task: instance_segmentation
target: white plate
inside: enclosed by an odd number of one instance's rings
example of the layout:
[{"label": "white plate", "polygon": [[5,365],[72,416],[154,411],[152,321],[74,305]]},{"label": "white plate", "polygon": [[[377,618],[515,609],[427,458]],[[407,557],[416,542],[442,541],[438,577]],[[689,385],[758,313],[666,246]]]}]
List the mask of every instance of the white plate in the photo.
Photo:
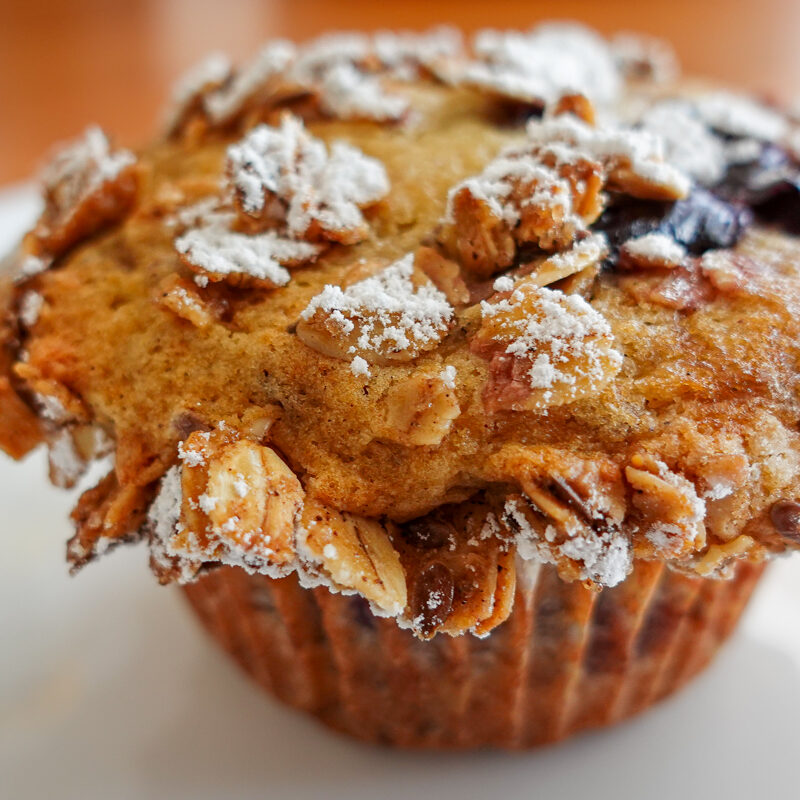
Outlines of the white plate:
[{"label": "white plate", "polygon": [[[797,798],[800,751],[800,558],[778,562],[761,586],[741,628],[710,670],[676,697],[627,724],[534,753],[445,755],[396,753],[352,743],[279,706],[251,684],[201,632],[177,591],[158,587],[148,571],[143,548],[124,548],[70,580],[64,562],[64,544],[70,529],[66,517],[74,496],[54,490],[46,483],[44,459],[39,452],[17,466],[0,454],[0,523],[3,549],[0,561],[0,796],[11,798],[243,798],[404,798],[420,796],[442,800],[487,797],[572,799]],[[10,246],[35,211],[35,195],[24,187],[0,193],[0,251]]]}]

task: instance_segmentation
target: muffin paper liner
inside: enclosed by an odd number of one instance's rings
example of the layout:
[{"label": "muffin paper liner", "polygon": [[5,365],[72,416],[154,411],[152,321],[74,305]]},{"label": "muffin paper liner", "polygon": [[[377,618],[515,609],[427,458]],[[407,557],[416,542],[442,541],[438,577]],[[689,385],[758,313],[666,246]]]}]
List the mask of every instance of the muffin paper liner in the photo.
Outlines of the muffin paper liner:
[{"label": "muffin paper liner", "polygon": [[511,617],[485,638],[440,636],[422,642],[391,620],[375,618],[363,598],[332,594],[323,588],[304,590],[294,577],[276,580],[225,566],[183,589],[206,627],[258,683],[287,704],[314,715],[329,726],[366,741],[413,748],[525,748],[559,740],[584,729],[611,724],[643,710],[676,690],[704,667],[731,632],[764,568],[742,562],[729,582],[677,574],[658,563],[638,562],[632,575],[617,587],[597,592],[560,580],[552,567],[541,567],[527,586],[518,589]]}]

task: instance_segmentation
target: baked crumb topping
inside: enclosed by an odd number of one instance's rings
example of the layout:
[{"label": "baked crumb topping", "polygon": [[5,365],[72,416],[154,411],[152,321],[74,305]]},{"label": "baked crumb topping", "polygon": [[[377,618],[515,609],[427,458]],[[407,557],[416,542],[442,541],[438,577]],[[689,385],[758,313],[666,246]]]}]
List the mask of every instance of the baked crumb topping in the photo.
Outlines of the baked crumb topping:
[{"label": "baked crumb topping", "polygon": [[517,284],[508,298],[481,304],[482,324],[471,344],[473,350],[490,359],[490,378],[485,390],[484,399],[489,409],[543,409],[575,400],[598,391],[614,377],[621,367],[622,356],[613,346],[613,334],[606,320],[581,297],[543,288],[523,279]]},{"label": "baked crumb topping", "polygon": [[518,562],[554,564],[562,578],[610,587],[626,579],[636,559],[657,559],[694,574],[725,578],[735,562],[800,548],[798,405],[794,365],[800,308],[794,239],[749,227],[753,216],[792,228],[800,199],[795,122],[775,108],[739,95],[670,84],[674,64],[658,42],[626,36],[605,40],[581,28],[558,25],[522,33],[483,31],[465,48],[457,31],[333,35],[300,46],[272,41],[239,71],[220,55],[199,64],[175,89],[166,139],[135,157],[92,128],[44,173],[46,210],[25,243],[0,332],[0,445],[18,457],[45,440],[56,485],[73,485],[90,462],[116,445],[114,470],[79,501],[67,557],[74,570],[123,541],[148,540],[153,570],[162,582],[188,582],[218,563],[279,577],[296,571],[303,584],[356,595],[424,639],[440,633],[485,635],[509,616],[516,589]]},{"label": "baked crumb topping", "polygon": [[326,71],[320,82],[320,103],[323,110],[332,116],[344,119],[368,119],[380,121],[397,120],[403,117],[409,109],[409,102],[403,97],[386,93],[377,77],[366,75],[350,62],[336,64]]},{"label": "baked crumb topping", "polygon": [[240,216],[248,226],[260,229],[285,225],[288,234],[296,239],[327,240],[351,244],[365,238],[368,229],[361,209],[376,203],[389,192],[389,182],[383,164],[344,142],[334,142],[329,148],[320,140],[308,134],[301,120],[286,114],[279,127],[257,126],[227,151],[227,172]]},{"label": "baked crumb topping", "polygon": [[173,87],[170,103],[164,126],[168,135],[174,134],[191,111],[203,102],[204,97],[227,82],[233,73],[233,66],[229,58],[224,53],[212,53],[205,57],[182,76]]},{"label": "baked crumb topping", "polygon": [[544,106],[557,100],[564,94],[583,94],[598,104],[609,104],[617,98],[621,88],[619,74],[611,50],[603,40],[591,31],[578,25],[558,24],[545,24],[527,33],[489,30],[478,33],[473,44],[477,62],[468,65],[463,73],[465,82],[513,99]]},{"label": "baked crumb topping", "polygon": [[413,254],[409,254],[375,274],[345,288],[328,284],[320,294],[313,298],[301,314],[297,332],[303,342],[327,355],[350,359],[358,357],[372,364],[409,360],[437,345],[447,333],[454,311],[443,294],[423,276],[415,274]]},{"label": "baked crumb topping", "polygon": [[45,207],[35,227],[25,240],[27,259],[23,266],[23,273],[29,277],[47,268],[51,260],[79,241],[105,226],[121,219],[132,206],[137,189],[137,181],[134,169],[136,158],[132,152],[124,149],[113,149],[106,135],[97,127],[88,127],[82,137],[60,149],[43,171],[40,177]]},{"label": "baked crumb topping", "polygon": [[283,286],[289,282],[291,276],[286,266],[295,266],[314,259],[321,252],[318,245],[282,236],[274,231],[253,235],[239,233],[220,223],[214,223],[187,231],[175,240],[175,248],[189,268],[211,281],[230,280],[237,284],[246,283],[264,288]]},{"label": "baked crumb topping", "polygon": [[271,97],[283,87],[281,80],[289,67],[294,61],[296,50],[292,43],[282,40],[268,42],[259,52],[242,70],[233,74],[221,85],[203,97],[203,107],[211,122],[218,124],[227,123],[235,117],[252,101],[260,95]]}]

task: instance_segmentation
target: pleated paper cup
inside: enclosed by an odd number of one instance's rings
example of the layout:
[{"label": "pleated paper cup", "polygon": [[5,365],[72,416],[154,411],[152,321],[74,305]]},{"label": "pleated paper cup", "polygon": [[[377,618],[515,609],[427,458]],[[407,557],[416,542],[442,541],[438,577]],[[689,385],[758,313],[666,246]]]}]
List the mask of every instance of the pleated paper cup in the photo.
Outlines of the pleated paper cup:
[{"label": "pleated paper cup", "polygon": [[326,589],[304,590],[294,577],[276,580],[222,567],[183,589],[210,633],[258,683],[285,703],[317,717],[328,726],[363,740],[402,747],[462,749],[484,747],[520,749],[560,740],[582,730],[609,725],[641,711],[670,694],[704,668],[733,629],[764,567],[741,563],[729,582],[691,577],[668,570],[661,564],[640,562],[626,582],[600,593],[560,580],[552,567],[542,567],[517,595],[512,616],[484,639],[440,635],[424,643],[390,620],[375,618],[362,598],[330,594]]}]

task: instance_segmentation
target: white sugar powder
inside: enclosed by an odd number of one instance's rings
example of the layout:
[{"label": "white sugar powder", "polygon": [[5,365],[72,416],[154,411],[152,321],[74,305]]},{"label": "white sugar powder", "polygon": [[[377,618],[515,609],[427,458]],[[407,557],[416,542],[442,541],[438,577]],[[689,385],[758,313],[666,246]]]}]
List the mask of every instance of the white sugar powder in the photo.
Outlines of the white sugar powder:
[{"label": "white sugar powder", "polygon": [[443,293],[430,284],[415,286],[411,279],[414,266],[414,254],[409,254],[402,259],[387,267],[377,274],[343,289],[339,286],[327,285],[322,292],[313,298],[301,315],[302,319],[309,319],[318,311],[322,311],[346,332],[354,330],[354,319],[359,322],[358,348],[367,351],[380,351],[388,342],[394,349],[407,350],[413,346],[440,340],[446,330],[454,312]]},{"label": "white sugar powder", "polygon": [[687,253],[685,248],[671,237],[662,233],[651,233],[626,241],[624,245],[625,250],[632,255],[640,257],[648,261],[669,264],[680,264],[686,259]]},{"label": "white sugar powder", "polygon": [[321,140],[309,135],[298,118],[286,114],[278,128],[265,125],[257,126],[242,140],[228,149],[228,168],[232,186],[238,194],[245,212],[257,215],[263,210],[269,198],[276,198],[284,204],[286,221],[290,236],[303,237],[315,222],[328,231],[356,231],[365,224],[361,208],[377,201],[389,192],[389,182],[384,167],[380,162],[363,154],[360,150],[342,142],[333,143],[329,151]]},{"label": "white sugar powder", "polygon": [[283,286],[289,282],[290,275],[284,264],[292,265],[315,259],[319,251],[319,246],[283,237],[273,231],[251,236],[232,231],[219,225],[212,225],[188,231],[175,240],[175,249],[194,265],[212,274],[222,276],[243,275],[267,281],[276,286]]}]

